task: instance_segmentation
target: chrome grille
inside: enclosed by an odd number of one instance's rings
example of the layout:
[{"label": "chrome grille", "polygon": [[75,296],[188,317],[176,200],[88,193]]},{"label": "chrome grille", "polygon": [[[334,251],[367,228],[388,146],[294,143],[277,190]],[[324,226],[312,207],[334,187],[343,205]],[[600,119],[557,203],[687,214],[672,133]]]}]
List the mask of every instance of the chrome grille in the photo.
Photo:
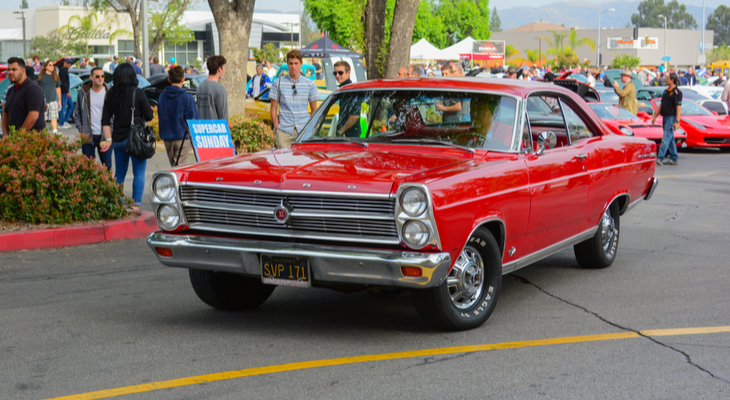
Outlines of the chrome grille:
[{"label": "chrome grille", "polygon": [[[395,199],[388,197],[378,198],[329,195],[306,195],[282,193],[278,191],[265,192],[233,188],[217,188],[182,185],[180,189],[180,198],[183,203],[183,209],[190,228],[207,229],[257,235],[311,238],[339,241],[355,241],[359,238],[370,243],[377,242],[397,244],[399,240],[394,216],[395,210]],[[274,209],[285,199],[293,211],[287,224],[278,223],[274,217]]]}]

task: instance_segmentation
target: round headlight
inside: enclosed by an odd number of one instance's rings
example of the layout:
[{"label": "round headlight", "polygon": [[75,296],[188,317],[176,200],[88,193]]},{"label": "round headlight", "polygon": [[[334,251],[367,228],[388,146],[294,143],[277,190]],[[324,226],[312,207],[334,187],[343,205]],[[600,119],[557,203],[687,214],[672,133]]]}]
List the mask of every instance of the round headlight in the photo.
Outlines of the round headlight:
[{"label": "round headlight", "polygon": [[162,205],[158,211],[158,222],[161,227],[165,230],[172,230],[176,228],[179,224],[180,220],[180,215],[177,209],[169,205]]},{"label": "round headlight", "polygon": [[634,136],[634,134],[629,128],[622,126],[621,128],[620,126],[620,131],[626,135],[627,136]]},{"label": "round headlight", "polygon": [[407,222],[403,227],[403,241],[409,246],[415,248],[420,248],[427,244],[430,238],[430,232],[427,226],[423,222],[415,220]]},{"label": "round headlight", "polygon": [[401,206],[404,212],[411,217],[415,217],[419,216],[425,212],[428,204],[426,195],[421,189],[415,188],[405,190],[401,197]]},{"label": "round headlight", "polygon": [[153,188],[155,194],[160,200],[164,201],[168,201],[172,199],[175,195],[175,184],[172,178],[168,175],[162,175],[156,178],[154,183]]}]

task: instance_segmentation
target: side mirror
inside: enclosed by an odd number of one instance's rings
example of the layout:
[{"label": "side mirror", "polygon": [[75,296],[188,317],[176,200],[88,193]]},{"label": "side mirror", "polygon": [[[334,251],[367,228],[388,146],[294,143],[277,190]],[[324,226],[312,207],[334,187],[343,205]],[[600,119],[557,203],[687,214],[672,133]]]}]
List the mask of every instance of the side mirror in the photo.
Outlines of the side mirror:
[{"label": "side mirror", "polygon": [[537,140],[539,148],[537,155],[542,155],[546,149],[551,149],[555,147],[557,143],[557,137],[555,133],[551,131],[544,131],[539,134]]},{"label": "side mirror", "polygon": [[642,118],[646,118],[650,117],[649,114],[643,111],[639,111],[637,114],[638,117]]},{"label": "side mirror", "polygon": [[720,115],[715,111],[711,111],[713,115],[716,115],[714,116]]}]

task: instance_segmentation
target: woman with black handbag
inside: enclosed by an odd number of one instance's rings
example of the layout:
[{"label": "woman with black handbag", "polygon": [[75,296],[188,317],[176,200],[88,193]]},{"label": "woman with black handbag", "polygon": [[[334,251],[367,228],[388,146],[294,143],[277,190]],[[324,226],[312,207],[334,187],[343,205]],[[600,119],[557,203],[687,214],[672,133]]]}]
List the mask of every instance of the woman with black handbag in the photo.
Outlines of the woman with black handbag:
[{"label": "woman with black handbag", "polygon": [[144,93],[138,86],[137,76],[131,64],[125,62],[114,69],[113,76],[113,86],[109,91],[104,102],[102,117],[102,130],[106,141],[101,146],[103,151],[113,150],[115,159],[115,177],[118,183],[123,186],[128,169],[130,158],[132,162],[133,176],[133,196],[134,204],[133,209],[138,210],[141,202],[144,190],[145,182],[146,160],[154,154],[154,138],[149,138],[149,129],[145,127],[147,122],[153,119],[154,114]]}]

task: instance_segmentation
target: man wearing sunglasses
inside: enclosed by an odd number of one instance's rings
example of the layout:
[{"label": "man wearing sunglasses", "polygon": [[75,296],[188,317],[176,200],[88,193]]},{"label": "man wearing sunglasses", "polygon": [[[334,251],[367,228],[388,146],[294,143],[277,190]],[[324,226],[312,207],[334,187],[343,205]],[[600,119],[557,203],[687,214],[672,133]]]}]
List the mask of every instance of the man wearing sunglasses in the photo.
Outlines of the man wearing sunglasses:
[{"label": "man wearing sunglasses", "polygon": [[338,84],[338,87],[341,87],[351,83],[350,77],[351,71],[349,63],[345,61],[341,60],[334,63],[334,69],[333,74]]},{"label": "man wearing sunglasses", "polygon": [[[344,96],[340,101],[339,106],[339,120],[337,130],[338,136],[357,137],[361,136],[359,121],[361,110],[361,102],[358,96]],[[350,79],[351,70],[348,62],[340,60],[335,63],[333,74],[340,88],[353,82]]]},{"label": "man wearing sunglasses", "polygon": [[98,151],[100,161],[107,169],[111,170],[111,163],[112,151],[105,151],[111,144],[111,137],[107,138],[103,138],[101,126],[102,112],[105,98],[110,86],[105,83],[103,67],[96,67],[91,70],[90,81],[84,83],[78,93],[76,105],[73,111],[73,117],[75,125],[79,132],[79,137],[85,142],[82,147],[82,153],[86,156],[92,159],[96,159],[96,152]]},{"label": "man wearing sunglasses", "polygon": [[278,146],[279,149],[289,147],[304,127],[309,119],[311,114],[315,112],[317,107],[318,92],[315,82],[301,75],[302,55],[299,50],[290,50],[286,56],[289,73],[278,78],[272,85],[270,90],[271,108],[270,112]]}]

